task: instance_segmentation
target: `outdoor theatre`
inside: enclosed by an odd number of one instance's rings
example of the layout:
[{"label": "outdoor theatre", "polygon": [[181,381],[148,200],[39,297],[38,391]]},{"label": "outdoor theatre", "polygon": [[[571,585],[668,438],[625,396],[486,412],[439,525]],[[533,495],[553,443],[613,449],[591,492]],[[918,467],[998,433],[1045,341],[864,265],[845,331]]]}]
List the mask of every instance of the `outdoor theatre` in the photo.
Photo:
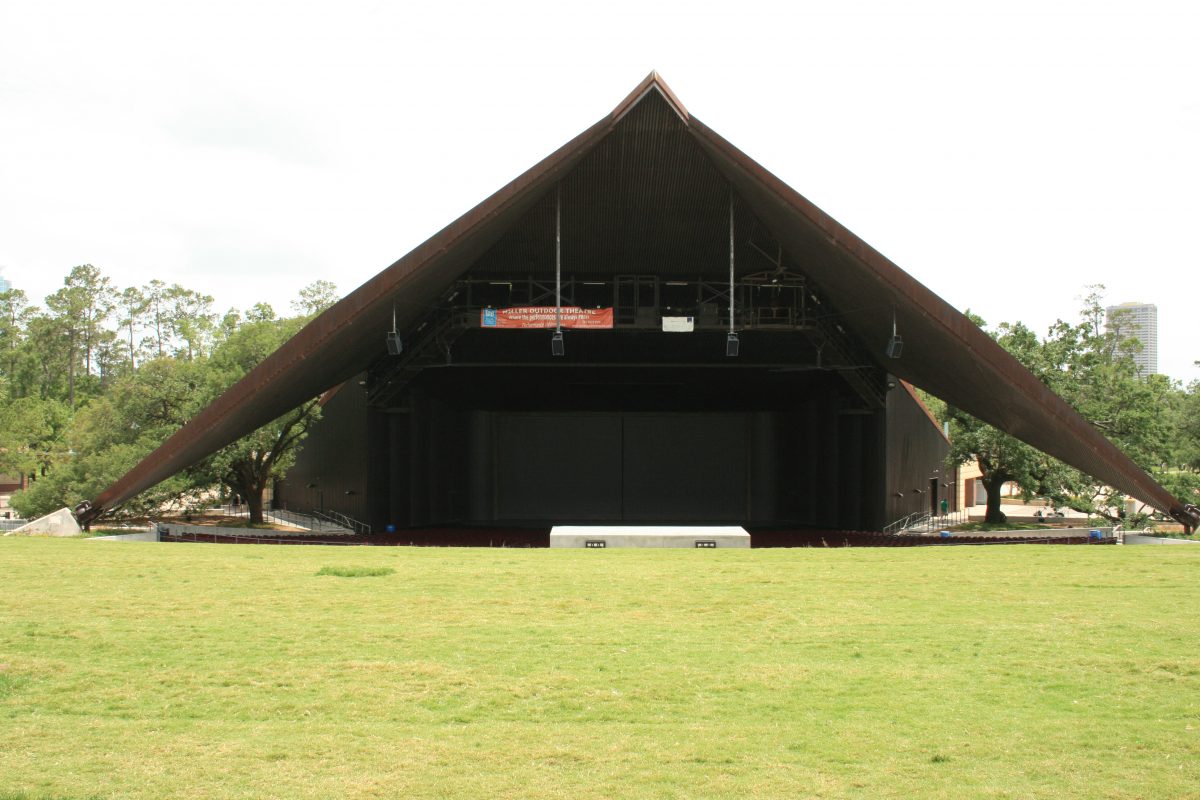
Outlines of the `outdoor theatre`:
[{"label": "outdoor theatre", "polygon": [[604,118],[326,311],[83,511],[84,520],[118,504],[306,400],[323,393],[324,412],[294,468],[275,490],[275,502],[294,510],[333,509],[382,530],[606,524],[744,525],[748,530],[828,529],[877,531],[893,520],[947,499],[946,440],[910,388],[918,386],[1193,526],[1196,512],[1171,496],[966,318],[688,113],[655,73]]}]

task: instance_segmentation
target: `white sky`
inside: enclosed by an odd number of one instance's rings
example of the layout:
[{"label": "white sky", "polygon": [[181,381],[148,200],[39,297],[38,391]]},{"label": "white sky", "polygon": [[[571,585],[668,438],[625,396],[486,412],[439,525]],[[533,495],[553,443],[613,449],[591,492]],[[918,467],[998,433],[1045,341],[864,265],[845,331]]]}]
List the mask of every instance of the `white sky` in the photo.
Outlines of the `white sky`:
[{"label": "white sky", "polygon": [[31,2],[0,0],[0,269],[39,303],[77,263],[94,263],[122,287],[160,278],[213,294],[220,309],[268,300],[281,311],[308,282],[328,278],[346,294],[612,109],[652,69],[658,70],[690,111],[955,306],[971,308],[990,322],[1021,320],[1042,333],[1059,316],[1074,321],[1085,284],[1104,283],[1110,303],[1137,299],[1159,305],[1159,369],[1178,379],[1200,378],[1197,230],[1200,207],[1200,2],[747,2],[349,2]]}]

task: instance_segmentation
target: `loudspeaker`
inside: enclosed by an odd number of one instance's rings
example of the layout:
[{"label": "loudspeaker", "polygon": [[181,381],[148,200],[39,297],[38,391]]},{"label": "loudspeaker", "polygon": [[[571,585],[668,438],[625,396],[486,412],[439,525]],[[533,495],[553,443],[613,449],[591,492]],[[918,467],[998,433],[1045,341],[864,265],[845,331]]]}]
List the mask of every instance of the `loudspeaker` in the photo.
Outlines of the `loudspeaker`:
[{"label": "loudspeaker", "polygon": [[739,348],[740,344],[737,334],[732,332],[728,334],[726,344],[726,353],[727,357],[737,357],[739,354]]},{"label": "loudspeaker", "polygon": [[388,333],[386,339],[388,355],[396,356],[401,354],[403,349],[401,337],[398,332],[393,331]]},{"label": "loudspeaker", "polygon": [[893,359],[900,359],[903,348],[903,343],[900,336],[894,334],[889,340],[886,349],[886,356]]},{"label": "loudspeaker", "polygon": [[552,337],[551,343],[552,355],[558,357],[565,355],[565,346],[562,331],[556,331]]}]

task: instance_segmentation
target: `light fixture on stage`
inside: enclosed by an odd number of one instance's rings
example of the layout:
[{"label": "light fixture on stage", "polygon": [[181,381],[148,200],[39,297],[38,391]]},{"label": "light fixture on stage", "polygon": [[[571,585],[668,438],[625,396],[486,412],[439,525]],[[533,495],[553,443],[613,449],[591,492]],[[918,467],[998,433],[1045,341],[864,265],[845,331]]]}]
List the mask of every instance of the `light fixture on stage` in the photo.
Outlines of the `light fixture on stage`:
[{"label": "light fixture on stage", "polygon": [[565,349],[563,333],[561,330],[557,330],[552,334],[551,345],[551,351],[553,356],[561,357],[565,355]]},{"label": "light fixture on stage", "polygon": [[391,356],[396,356],[401,354],[403,349],[402,341],[397,329],[395,307],[393,307],[393,326],[391,331],[386,334],[386,341],[387,353]]},{"label": "light fixture on stage", "polygon": [[737,333],[731,332],[727,335],[726,346],[726,353],[727,357],[737,357],[739,354],[739,349],[740,343]]},{"label": "light fixture on stage", "polygon": [[895,308],[893,308],[893,327],[892,334],[886,346],[885,351],[887,357],[893,359],[900,359],[903,348],[903,342],[897,331]]}]

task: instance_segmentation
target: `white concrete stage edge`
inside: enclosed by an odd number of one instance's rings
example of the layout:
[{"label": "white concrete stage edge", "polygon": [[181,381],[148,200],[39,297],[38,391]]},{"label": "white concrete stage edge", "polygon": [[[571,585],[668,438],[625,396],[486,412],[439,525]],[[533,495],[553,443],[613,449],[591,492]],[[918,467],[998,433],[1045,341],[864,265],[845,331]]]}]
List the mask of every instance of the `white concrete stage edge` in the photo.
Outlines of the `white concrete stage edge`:
[{"label": "white concrete stage edge", "polygon": [[750,548],[750,536],[743,528],[736,526],[553,526],[550,535],[550,548],[602,548],[623,547],[646,548]]},{"label": "white concrete stage edge", "polygon": [[1124,544],[1129,545],[1200,545],[1200,541],[1165,537],[1157,537],[1136,533],[1127,532],[1124,536]]}]

